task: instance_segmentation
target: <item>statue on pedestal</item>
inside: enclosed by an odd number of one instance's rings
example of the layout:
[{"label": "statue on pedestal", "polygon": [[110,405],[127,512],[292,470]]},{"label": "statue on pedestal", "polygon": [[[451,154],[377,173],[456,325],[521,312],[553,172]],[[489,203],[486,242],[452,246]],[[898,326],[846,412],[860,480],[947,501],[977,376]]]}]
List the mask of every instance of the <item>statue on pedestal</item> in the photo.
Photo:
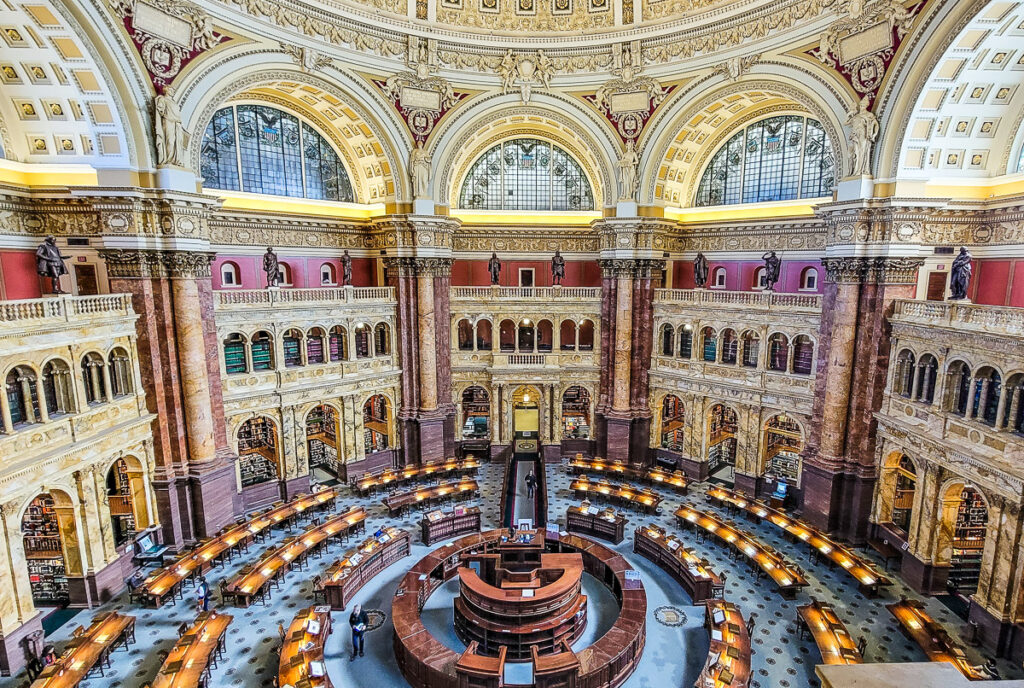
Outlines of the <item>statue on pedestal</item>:
[{"label": "statue on pedestal", "polygon": [[431,159],[422,142],[418,142],[412,150],[410,154],[410,167],[414,193],[414,199],[429,198],[430,193]]},{"label": "statue on pedestal", "polygon": [[850,128],[851,175],[858,176],[869,175],[871,150],[879,135],[880,129],[879,121],[876,115],[870,111],[870,96],[865,96],[859,101],[858,110],[849,116],[847,124]]},{"label": "statue on pedestal", "polygon": [[496,252],[492,251],[492,255],[488,262],[488,269],[490,273],[491,285],[498,285],[500,276],[501,267],[501,263],[496,254]]},{"label": "statue on pedestal", "polygon": [[765,262],[765,291],[774,291],[775,286],[780,277],[781,261],[777,256],[775,251],[770,251],[762,255],[762,258]]},{"label": "statue on pedestal", "polygon": [[352,260],[347,249],[345,250],[341,259],[342,267],[342,286],[352,286]]},{"label": "statue on pedestal", "polygon": [[969,251],[965,247],[961,247],[960,251],[953,263],[951,269],[950,285],[951,293],[949,300],[961,300],[967,298],[967,291],[973,270],[971,261],[972,257]]},{"label": "statue on pedestal", "polygon": [[556,285],[560,285],[565,276],[565,259],[560,254],[560,252],[557,248],[551,263],[552,283]]},{"label": "statue on pedestal", "polygon": [[635,200],[636,196],[637,178],[637,171],[639,159],[632,139],[629,139],[625,150],[617,162],[617,166],[619,170],[619,178],[621,186],[621,192],[619,200],[628,201]]},{"label": "statue on pedestal", "polygon": [[154,104],[155,135],[157,151],[157,165],[183,166],[184,152],[186,144],[186,133],[183,127],[181,111],[173,96],[174,92],[172,88],[166,88],[164,93],[156,96]]},{"label": "statue on pedestal", "polygon": [[281,275],[280,266],[278,258],[271,247],[268,247],[263,259],[263,269],[266,274],[268,288],[274,287],[278,287],[281,279]]},{"label": "statue on pedestal", "polygon": [[694,260],[694,274],[696,287],[705,289],[709,275],[709,265],[707,260],[702,252],[699,252]]},{"label": "statue on pedestal", "polygon": [[68,270],[63,261],[70,257],[61,255],[60,251],[56,244],[55,237],[49,235],[36,251],[37,275],[51,278],[51,291],[55,294],[63,294],[58,281],[62,275],[68,274]]}]

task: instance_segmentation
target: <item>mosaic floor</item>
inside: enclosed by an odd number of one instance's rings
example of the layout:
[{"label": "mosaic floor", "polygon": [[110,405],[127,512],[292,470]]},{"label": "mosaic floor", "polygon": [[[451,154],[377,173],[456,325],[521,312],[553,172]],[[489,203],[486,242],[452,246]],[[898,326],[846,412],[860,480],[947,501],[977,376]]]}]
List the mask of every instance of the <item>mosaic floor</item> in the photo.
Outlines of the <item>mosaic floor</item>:
[{"label": "mosaic floor", "polygon": [[[708,646],[701,607],[694,607],[679,586],[652,563],[631,553],[633,527],[653,521],[679,535],[728,577],[726,598],[738,604],[746,617],[756,612],[752,688],[788,688],[817,687],[813,666],[821,659],[811,639],[798,640],[795,626],[796,607],[814,597],[834,605],[853,635],[868,637],[867,660],[873,662],[926,661],[923,652],[903,636],[884,605],[902,595],[918,597],[898,581],[878,599],[864,598],[848,576],[808,560],[805,548],[784,540],[775,526],[743,523],[744,527],[803,567],[811,584],[792,601],[785,601],[764,582],[756,582],[744,562],[731,560],[726,550],[710,541],[696,543],[691,532],[680,532],[671,514],[681,501],[715,510],[703,497],[703,489],[697,485],[686,498],[666,491],[661,515],[631,514],[626,539],[617,547],[641,573],[648,595],[648,637],[643,659],[623,688],[660,688],[692,685],[705,659]],[[338,543],[323,558],[310,560],[307,570],[291,572],[266,606],[225,610],[236,618],[229,631],[227,656],[213,673],[212,686],[272,687],[278,664],[278,623],[287,626],[297,610],[312,603],[310,579],[345,550]],[[124,594],[107,603],[101,610],[113,609],[137,615],[136,645],[115,652],[106,677],[94,676],[81,684],[83,688],[140,688],[152,680],[175,640],[177,625],[195,618],[194,599],[187,588],[185,599],[155,611],[129,604]],[[336,686],[405,686],[392,657],[390,619],[366,635],[366,657],[348,662],[349,637],[346,612],[334,613],[335,629],[327,644],[327,669]],[[391,597],[403,572],[430,549],[416,544],[410,556],[383,572],[358,594],[354,601],[389,614]],[[497,524],[502,475],[499,465],[485,465],[480,472],[481,496],[478,502],[484,513],[485,528]],[[560,466],[548,466],[549,517],[564,523],[565,508],[576,503],[568,489],[570,478]],[[450,616],[451,586],[446,586],[428,602],[429,623],[441,630]],[[957,637],[964,622],[937,599],[924,599],[929,613]],[[85,610],[65,622],[47,639],[61,647],[76,626],[86,623],[97,610]],[[604,625],[611,597],[594,592],[591,610],[595,625]],[[368,531],[390,521],[378,500],[368,501]],[[241,557],[207,577],[214,589],[221,578],[232,575],[246,563]],[[998,666],[1002,678],[1024,678],[1020,668],[1001,661]],[[0,688],[29,686],[25,673],[0,681]],[[417,515],[411,514],[397,524],[418,533]],[[458,643],[456,636],[435,631],[444,643]],[[982,664],[982,655],[968,648],[970,658]],[[339,499],[338,510],[354,501],[352,497]],[[288,534],[278,530],[273,536],[280,540]]]}]

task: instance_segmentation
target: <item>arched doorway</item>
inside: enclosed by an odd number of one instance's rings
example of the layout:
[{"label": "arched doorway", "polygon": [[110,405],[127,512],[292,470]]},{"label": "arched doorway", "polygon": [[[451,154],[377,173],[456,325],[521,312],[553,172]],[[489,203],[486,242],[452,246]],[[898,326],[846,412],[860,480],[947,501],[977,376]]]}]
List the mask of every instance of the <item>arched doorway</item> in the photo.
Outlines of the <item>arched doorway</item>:
[{"label": "arched doorway", "polygon": [[318,469],[325,471],[333,477],[337,477],[340,470],[340,464],[338,448],[338,426],[337,413],[333,407],[325,404],[321,404],[313,408],[307,415],[305,425],[307,447],[309,466],[311,473]]},{"label": "arched doorway", "polygon": [[893,504],[891,518],[892,524],[905,533],[909,533],[916,490],[917,477],[916,468],[907,456],[900,454],[895,469],[895,480]]},{"label": "arched doorway", "polygon": [[364,405],[363,410],[364,432],[364,447],[366,455],[386,450],[391,446],[390,437],[390,403],[386,396],[378,394],[370,397]]},{"label": "arched doorway", "polygon": [[661,430],[660,447],[677,452],[684,452],[685,407],[679,397],[669,394],[664,398],[661,410]]},{"label": "arched doorway", "polygon": [[953,482],[941,495],[941,521],[938,525],[937,539],[936,564],[949,564],[947,587],[952,591],[962,595],[969,595],[977,591],[988,524],[988,507],[984,496],[972,486]]},{"label": "arched doorway", "polygon": [[591,397],[590,392],[582,386],[571,386],[564,391],[562,398],[562,423],[563,439],[586,439],[590,437],[591,419],[590,413]]},{"label": "arched doorway", "polygon": [[801,473],[802,429],[798,421],[783,413],[770,418],[765,426],[763,466],[765,477],[769,477],[789,485],[799,486]]},{"label": "arched doorway", "polygon": [[279,469],[277,429],[273,420],[264,416],[258,416],[244,422],[237,432],[240,480],[242,489],[278,480],[280,473]]},{"label": "arched doorway", "polygon": [[133,539],[137,533],[149,527],[149,523],[142,464],[134,457],[116,459],[106,474],[106,492],[115,545],[119,547]]},{"label": "arched doorway", "polygon": [[523,386],[516,389],[512,396],[513,422],[513,434],[515,439],[537,439],[539,435],[539,410],[540,394],[535,388]]},{"label": "arched doorway", "polygon": [[490,401],[488,392],[481,386],[473,386],[466,389],[462,394],[462,411],[464,420],[462,434],[463,439],[482,439],[490,437]]},{"label": "arched doorway", "polygon": [[81,575],[77,532],[71,500],[66,494],[60,492],[42,493],[34,498],[25,510],[21,525],[33,604],[37,606],[55,606],[67,604],[69,600],[68,575]]},{"label": "arched doorway", "polygon": [[708,446],[709,479],[732,487],[735,482],[735,471],[737,447],[737,440],[736,435],[738,427],[736,412],[722,404],[716,404],[711,409],[708,416],[707,434]]}]

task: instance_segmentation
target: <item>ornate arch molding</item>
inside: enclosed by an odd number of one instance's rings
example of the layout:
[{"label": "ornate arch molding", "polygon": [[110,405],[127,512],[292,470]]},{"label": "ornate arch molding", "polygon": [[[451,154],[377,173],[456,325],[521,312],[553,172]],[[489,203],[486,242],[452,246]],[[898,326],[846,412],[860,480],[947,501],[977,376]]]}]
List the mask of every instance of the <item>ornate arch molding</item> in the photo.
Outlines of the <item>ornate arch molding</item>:
[{"label": "ornate arch molding", "polygon": [[[336,99],[346,108],[354,112],[371,133],[373,141],[380,145],[389,170],[384,179],[394,191],[394,200],[398,202],[411,198],[404,151],[410,145],[402,127],[390,116],[391,110],[389,105],[380,101],[376,94],[364,83],[339,70],[323,73],[312,74],[301,71],[293,64],[283,63],[283,54],[277,51],[255,50],[233,56],[229,63],[245,58],[246,65],[233,67],[224,61],[199,75],[184,88],[182,108],[185,120],[185,128],[192,133],[189,155],[190,164],[195,171],[199,169],[202,135],[217,109],[223,106],[240,93],[262,87],[269,87],[280,81],[286,81],[316,88]],[[350,167],[354,180],[365,187],[361,165],[355,164]],[[376,113],[388,113],[383,123],[373,116],[366,104],[378,105],[372,111]],[[254,64],[253,59],[257,53],[263,53],[262,61]],[[274,61],[267,65],[267,53],[274,55]],[[319,117],[314,120],[319,125],[324,125]],[[347,151],[347,146],[340,150]]]},{"label": "ornate arch molding", "polygon": [[[515,136],[536,135],[550,140],[565,149],[580,163],[594,187],[595,202],[603,206],[614,205],[617,189],[612,171],[620,149],[612,133],[604,123],[577,103],[562,94],[535,94],[529,105],[521,105],[517,94],[497,94],[481,98],[437,132],[430,147],[435,163],[435,172],[432,190],[434,198],[455,207],[459,190],[457,186],[464,177],[471,163],[490,146]],[[504,122],[511,126],[507,131],[483,134],[482,130]]]},{"label": "ornate arch molding", "polygon": [[[838,179],[847,159],[847,144],[842,125],[846,115],[844,109],[852,106],[852,100],[835,89],[832,84],[808,72],[783,63],[758,64],[753,72],[733,83],[721,76],[696,81],[674,97],[670,105],[649,124],[651,140],[644,146],[644,154],[641,160],[641,203],[654,204],[661,200],[653,197],[660,167],[666,163],[667,154],[679,130],[697,114],[716,102],[733,95],[755,91],[767,92],[789,99],[805,110],[807,114],[819,120],[833,143]],[[706,162],[725,138],[735,132],[738,125],[734,121],[728,130],[722,130],[702,146],[700,158],[692,167],[694,171],[687,183],[687,206],[692,199],[697,180]],[[743,115],[739,121],[743,123],[775,111],[776,107],[769,106],[755,109]],[[770,77],[757,71],[763,69],[774,69]],[[829,97],[823,97],[811,88],[826,92]],[[706,94],[695,102],[692,97],[702,93]]]}]

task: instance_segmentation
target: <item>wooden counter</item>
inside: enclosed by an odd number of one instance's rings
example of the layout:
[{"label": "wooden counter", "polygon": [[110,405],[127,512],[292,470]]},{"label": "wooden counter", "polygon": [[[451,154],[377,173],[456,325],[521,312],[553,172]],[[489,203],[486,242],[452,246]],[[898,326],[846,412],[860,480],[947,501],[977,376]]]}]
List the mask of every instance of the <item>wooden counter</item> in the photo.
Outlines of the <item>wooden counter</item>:
[{"label": "wooden counter", "polygon": [[95,616],[90,625],[81,636],[73,639],[65,646],[63,653],[54,664],[47,667],[31,685],[31,688],[72,688],[84,680],[94,667],[98,667],[102,676],[105,667],[109,666],[109,654],[120,645],[134,642],[135,617],[112,612]]},{"label": "wooden counter", "polygon": [[812,598],[811,604],[797,607],[798,618],[803,628],[810,632],[822,656],[823,664],[858,664],[864,662],[856,644],[835,610],[829,605]]},{"label": "wooden counter", "polygon": [[200,685],[203,675],[207,673],[211,656],[222,649],[227,629],[233,620],[232,616],[211,611],[200,613],[191,627],[179,639],[163,663],[156,678],[151,684],[151,688],[193,688]]},{"label": "wooden counter", "polygon": [[252,565],[244,567],[238,575],[222,589],[222,595],[232,598],[235,603],[248,607],[256,597],[260,596],[265,592],[265,588],[271,581],[287,572],[297,562],[301,562],[309,552],[327,541],[332,537],[338,537],[365,528],[366,510],[360,506],[327,519],[324,523],[312,527],[299,535],[285,539],[279,546],[269,552]]},{"label": "wooden counter", "polygon": [[391,494],[382,500],[392,517],[401,515],[407,507],[414,505],[423,507],[449,499],[468,499],[478,494],[479,486],[475,479],[461,479],[412,490]]},{"label": "wooden counter", "polygon": [[886,607],[901,625],[905,634],[918,644],[932,662],[945,662],[953,664],[969,680],[979,680],[987,677],[975,668],[969,661],[962,647],[952,639],[946,631],[927,614],[921,603],[914,600],[906,600],[886,605]]},{"label": "wooden counter", "polygon": [[437,478],[464,475],[469,476],[475,476],[480,464],[474,457],[459,461],[452,459],[442,462],[387,470],[382,472],[361,476],[356,482],[355,486],[362,496],[382,488],[390,488],[429,478]]},{"label": "wooden counter", "polygon": [[292,686],[296,688],[332,688],[333,684],[327,674],[324,659],[324,647],[331,630],[331,621],[330,608],[325,606],[317,606],[301,610],[296,615],[287,630],[281,650],[279,664],[278,686]]},{"label": "wooden counter", "polygon": [[766,520],[783,530],[792,540],[805,542],[817,555],[843,569],[857,581],[862,592],[869,596],[877,596],[879,586],[890,586],[893,582],[878,571],[870,560],[858,554],[851,549],[833,540],[813,527],[790,517],[784,513],[761,502],[749,500],[745,496],[720,487],[708,488],[707,494],[710,499],[731,505],[744,511],[758,520]]},{"label": "wooden counter", "polygon": [[344,610],[351,598],[369,581],[376,575],[394,563],[409,555],[410,551],[410,534],[405,530],[389,527],[384,529],[381,536],[374,535],[347,552],[328,569],[324,577],[324,587],[327,601],[332,609]]},{"label": "wooden counter", "polygon": [[133,596],[147,601],[158,607],[168,598],[176,594],[183,581],[206,572],[220,556],[234,548],[247,546],[254,537],[275,526],[287,524],[307,511],[333,508],[337,495],[336,488],[329,488],[310,495],[302,495],[288,503],[273,507],[243,523],[228,528],[216,537],[203,543],[180,557],[173,563],[152,573],[139,587]]},{"label": "wooden counter", "polygon": [[459,515],[455,511],[447,512],[438,520],[430,520],[430,514],[425,515],[420,521],[421,531],[421,540],[424,545],[430,545],[443,540],[448,540],[481,530],[481,510],[477,507],[468,507]]},{"label": "wooden counter", "polygon": [[684,547],[682,541],[672,535],[667,534],[665,529],[653,524],[634,530],[634,544],[633,551],[654,562],[673,577],[691,597],[693,604],[700,604],[709,599],[721,599],[724,592],[724,585],[721,579],[709,566],[706,560],[699,557],[691,550]]},{"label": "wooden counter", "polygon": [[677,520],[681,527],[698,527],[713,535],[742,553],[774,581],[783,597],[792,599],[799,588],[809,585],[801,571],[795,566],[789,563],[775,550],[759,542],[750,535],[706,512],[699,511],[683,504],[675,513]]},{"label": "wooden counter", "polygon": [[618,544],[623,540],[628,519],[620,514],[613,514],[612,518],[608,518],[604,512],[593,507],[573,506],[566,509],[566,530],[571,533],[575,533],[597,537]]},{"label": "wooden counter", "polygon": [[621,462],[598,459],[587,459],[580,456],[569,461],[568,466],[570,470],[581,473],[594,473],[611,477],[620,476],[627,479],[669,488],[681,494],[687,494],[689,480],[682,471],[671,471],[658,467],[648,468],[635,466]]},{"label": "wooden counter", "polygon": [[574,491],[578,499],[586,499],[590,498],[607,500],[626,506],[639,509],[647,513],[656,513],[663,498],[648,488],[639,489],[628,485],[613,483],[603,478],[597,481],[591,481],[584,475],[572,481],[570,489]]},{"label": "wooden counter", "polygon": [[751,672],[751,643],[745,622],[740,611],[734,604],[721,600],[709,600],[706,607],[705,624],[711,638],[708,659],[695,685],[702,685],[701,681],[706,678],[713,679],[715,688],[748,688]]}]

